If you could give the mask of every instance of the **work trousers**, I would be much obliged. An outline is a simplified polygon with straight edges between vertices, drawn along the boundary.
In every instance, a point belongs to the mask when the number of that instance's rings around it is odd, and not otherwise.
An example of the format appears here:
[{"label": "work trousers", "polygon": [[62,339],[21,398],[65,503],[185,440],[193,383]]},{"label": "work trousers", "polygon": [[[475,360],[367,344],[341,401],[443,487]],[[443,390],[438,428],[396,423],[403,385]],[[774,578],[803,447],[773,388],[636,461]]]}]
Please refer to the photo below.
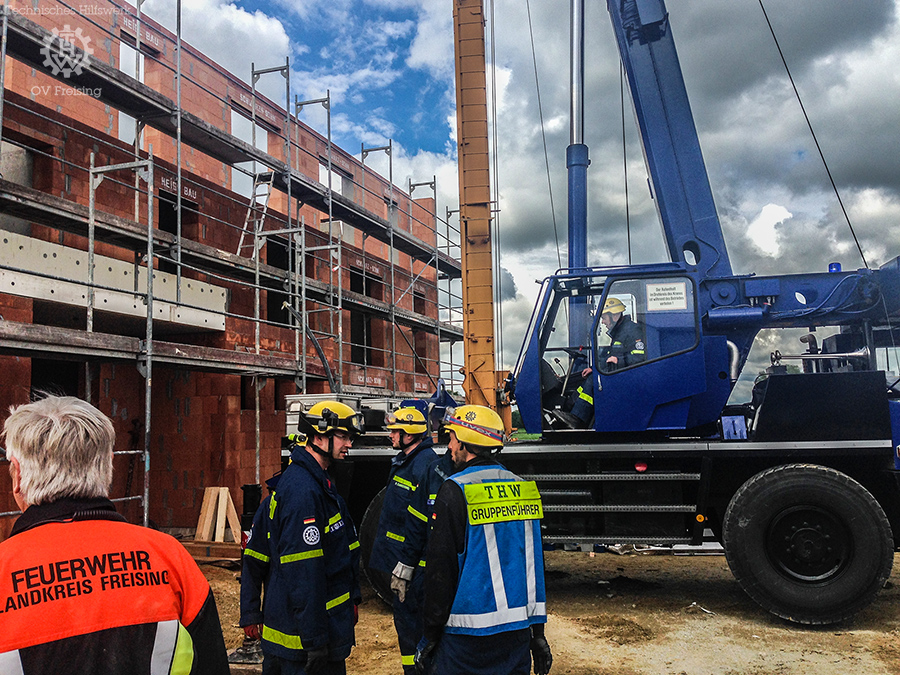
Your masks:
[{"label": "work trousers", "polygon": [[529,628],[489,635],[479,636],[444,633],[439,643],[435,654],[433,669],[429,675],[530,675],[531,665],[530,642],[531,632]]},{"label": "work trousers", "polygon": [[408,586],[404,603],[400,602],[396,596],[393,597],[393,614],[394,622],[397,633],[404,675],[415,675],[416,671],[414,663],[416,648],[424,633],[422,610],[424,595],[424,573],[420,568],[415,574]]},{"label": "work trousers", "polygon": [[[306,675],[305,665],[306,661],[296,661],[288,659],[278,658],[276,659],[279,670],[273,672],[279,675]],[[315,675],[346,675],[346,669],[345,660],[339,661],[328,661],[326,667]]]}]

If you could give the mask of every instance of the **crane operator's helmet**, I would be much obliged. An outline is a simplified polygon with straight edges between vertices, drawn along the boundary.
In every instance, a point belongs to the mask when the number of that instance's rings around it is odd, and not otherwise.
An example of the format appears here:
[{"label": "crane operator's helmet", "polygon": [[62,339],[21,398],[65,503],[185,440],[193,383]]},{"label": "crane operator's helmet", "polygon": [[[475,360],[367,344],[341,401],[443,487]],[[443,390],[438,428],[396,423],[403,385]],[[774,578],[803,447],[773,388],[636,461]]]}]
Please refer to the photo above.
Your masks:
[{"label": "crane operator's helmet", "polygon": [[502,420],[496,412],[487,407],[478,405],[464,405],[454,409],[448,408],[443,421],[445,430],[454,432],[459,442],[465,445],[470,452],[483,455],[498,452],[503,448],[505,432],[505,428]]},{"label": "crane operator's helmet", "polygon": [[307,435],[307,445],[312,445],[312,434],[332,436],[335,431],[341,430],[347,432],[352,438],[365,432],[364,418],[348,405],[337,401],[327,400],[318,402],[300,415],[299,424],[300,431]]},{"label": "crane operator's helmet", "polygon": [[603,314],[607,313],[614,314],[621,314],[625,312],[626,308],[623,302],[618,298],[610,296],[605,302],[602,312]]},{"label": "crane operator's helmet", "polygon": [[427,433],[427,422],[424,414],[416,408],[411,407],[402,407],[387,416],[386,421],[386,428],[390,430],[399,430],[411,436],[418,436]]}]

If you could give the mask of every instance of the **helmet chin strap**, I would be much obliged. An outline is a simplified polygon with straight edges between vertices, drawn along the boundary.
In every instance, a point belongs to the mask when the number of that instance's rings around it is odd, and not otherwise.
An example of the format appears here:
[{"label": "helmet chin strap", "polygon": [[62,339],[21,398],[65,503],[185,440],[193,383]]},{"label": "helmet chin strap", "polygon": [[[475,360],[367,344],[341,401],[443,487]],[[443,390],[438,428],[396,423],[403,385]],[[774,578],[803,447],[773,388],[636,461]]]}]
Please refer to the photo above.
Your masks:
[{"label": "helmet chin strap", "polygon": [[[400,446],[400,450],[405,451],[409,448],[419,443],[421,438],[420,436],[413,436],[404,432],[403,432],[401,436]],[[409,436],[412,440],[409,442],[404,444],[402,441],[403,435]]]},{"label": "helmet chin strap", "polygon": [[310,444],[310,446],[314,452],[333,460],[333,446],[334,448],[333,439],[334,438],[333,434],[325,435],[328,440],[328,447],[327,451],[322,449],[314,442]]}]

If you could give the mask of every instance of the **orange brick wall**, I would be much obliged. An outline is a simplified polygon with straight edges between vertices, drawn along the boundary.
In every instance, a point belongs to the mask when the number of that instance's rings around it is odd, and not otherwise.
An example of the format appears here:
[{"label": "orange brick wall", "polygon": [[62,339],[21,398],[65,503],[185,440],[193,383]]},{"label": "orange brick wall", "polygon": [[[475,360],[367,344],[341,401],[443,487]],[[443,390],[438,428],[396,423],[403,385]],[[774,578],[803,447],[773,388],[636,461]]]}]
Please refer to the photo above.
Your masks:
[{"label": "orange brick wall", "polygon": [[[255,482],[255,411],[241,409],[241,377],[155,366],[151,406],[150,517],[160,527],[194,527],[205,487],[227,485],[240,512],[242,484]],[[87,206],[89,199],[87,172],[92,150],[97,166],[133,161],[132,148],[118,140],[118,112],[87,95],[66,91],[65,84],[9,57],[3,124],[3,138],[34,148],[33,188]],[[183,229],[182,236],[234,254],[248,201],[230,192],[231,168],[185,145],[182,149],[184,197],[197,205],[200,215]],[[230,132],[232,106],[249,106],[249,88],[187,45],[183,55],[182,106],[222,131]],[[144,448],[144,379],[132,364],[99,365],[91,399],[113,419],[118,437],[116,451]],[[350,258],[362,255],[381,270],[385,301],[407,310],[415,310],[415,294],[434,300],[434,268],[425,269],[411,291],[400,297],[424,265],[400,254],[394,276],[396,287],[391,296],[389,246],[356,233],[355,246],[345,245],[342,285],[350,288]],[[286,423],[281,399],[295,385],[270,379],[261,393],[261,479],[280,469],[280,441]],[[346,152],[333,147],[334,168],[355,181],[345,180],[344,194],[387,220],[389,184]],[[0,423],[10,405],[27,402],[31,383],[31,358],[5,355],[0,356],[0,374],[5,384],[0,395]],[[178,342],[228,349],[254,350],[254,323],[238,316],[228,316],[223,333],[179,334]],[[328,151],[325,137],[295,122],[293,132],[298,144],[291,152],[294,167],[316,181]],[[430,243],[433,239],[432,216],[433,200],[414,200],[395,188],[397,226]],[[133,177],[124,175],[105,180],[96,191],[97,209],[130,219],[134,217]],[[145,130],[144,149],[153,146],[157,190],[174,191],[176,141],[149,128]],[[142,495],[144,468],[140,455],[116,456],[113,497]],[[93,57],[118,67],[120,42],[77,15],[66,15],[65,22],[92,38]],[[391,355],[382,353],[379,366],[362,368],[349,363],[349,345],[344,345],[345,383],[391,387]],[[414,375],[415,361],[404,339],[396,335],[397,388],[406,391],[431,391],[424,375]],[[253,290],[186,269],[185,276],[227,286],[230,291],[229,313],[253,317]],[[261,330],[261,350],[294,358],[294,331],[264,324]],[[156,57],[174,68],[174,36],[146,18],[142,39],[163,48]],[[6,321],[32,322],[31,300],[0,294],[0,316]],[[147,58],[145,83],[175,100],[174,73]],[[85,250],[85,238],[33,224],[32,236]],[[320,212],[305,205],[300,212],[307,225],[306,244],[311,247],[324,245]],[[375,346],[390,349],[392,329],[388,321],[372,320]],[[404,328],[407,338],[435,360],[439,350],[436,336],[416,336]],[[277,127],[285,114],[260,96],[256,114]],[[118,36],[127,22],[125,12],[92,15]],[[326,281],[330,266],[320,252],[307,258],[308,273]],[[96,253],[131,261],[134,252],[98,241]],[[0,510],[13,510],[6,471],[0,470]],[[323,378],[325,373],[311,344],[307,349],[308,376]],[[268,151],[275,157],[284,158],[283,140],[270,130]],[[49,29],[59,26],[60,17],[47,13],[27,16]],[[268,215],[284,219],[285,198],[275,193]],[[138,502],[128,502],[121,509],[135,523],[141,518]],[[327,357],[333,365],[337,357],[334,340],[321,341]],[[30,0],[12,0],[13,10],[25,13],[34,6]],[[326,392],[327,382],[310,379],[309,392]],[[147,222],[147,198],[141,198],[139,221]],[[0,518],[0,537],[5,536],[12,521]],[[345,334],[349,332],[350,312],[344,311]],[[260,307],[265,318],[265,292]],[[114,6],[104,0],[93,4]],[[324,312],[314,320],[324,322]]]}]

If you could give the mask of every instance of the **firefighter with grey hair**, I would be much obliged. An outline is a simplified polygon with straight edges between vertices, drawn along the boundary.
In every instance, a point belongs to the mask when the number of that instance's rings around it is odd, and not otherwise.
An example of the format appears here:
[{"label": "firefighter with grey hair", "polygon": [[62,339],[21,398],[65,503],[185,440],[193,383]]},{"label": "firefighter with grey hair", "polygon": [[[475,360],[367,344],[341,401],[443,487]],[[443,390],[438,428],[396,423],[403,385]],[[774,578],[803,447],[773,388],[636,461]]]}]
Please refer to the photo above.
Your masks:
[{"label": "firefighter with grey hair", "polygon": [[74,397],[50,396],[12,408],[3,428],[14,500],[23,512],[15,523],[11,536],[0,544],[0,602],[3,609],[3,629],[0,633],[0,671],[27,675],[60,671],[61,663],[68,674],[100,675],[133,672],[168,672],[227,675],[229,668],[215,601],[207,580],[184,547],[170,535],[127,523],[108,498],[113,468],[114,427],[108,417],[89,403]]}]

